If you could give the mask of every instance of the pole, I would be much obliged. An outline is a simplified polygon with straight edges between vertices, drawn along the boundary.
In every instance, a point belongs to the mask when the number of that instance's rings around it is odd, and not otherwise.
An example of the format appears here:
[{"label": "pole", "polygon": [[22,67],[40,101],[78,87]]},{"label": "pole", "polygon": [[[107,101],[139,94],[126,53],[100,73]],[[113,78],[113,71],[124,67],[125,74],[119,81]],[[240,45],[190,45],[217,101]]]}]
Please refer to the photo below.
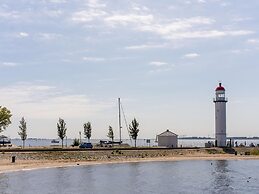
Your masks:
[{"label": "pole", "polygon": [[79,131],[79,142],[81,145],[81,131]]},{"label": "pole", "polygon": [[118,98],[118,102],[119,114],[119,138],[121,144],[121,127],[122,129],[121,124],[121,111],[120,98]]}]

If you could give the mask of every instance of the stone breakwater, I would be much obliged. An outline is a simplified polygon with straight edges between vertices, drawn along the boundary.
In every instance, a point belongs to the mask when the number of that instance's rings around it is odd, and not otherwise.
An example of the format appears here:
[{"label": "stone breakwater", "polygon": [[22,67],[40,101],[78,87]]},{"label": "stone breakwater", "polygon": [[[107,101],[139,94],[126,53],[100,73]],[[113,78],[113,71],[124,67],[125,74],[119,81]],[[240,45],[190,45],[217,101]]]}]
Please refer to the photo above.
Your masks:
[{"label": "stone breakwater", "polygon": [[218,155],[222,155],[225,156],[230,155],[234,155],[235,151],[237,155],[241,156],[250,155],[254,155],[259,152],[259,148],[236,148],[230,152],[221,148],[212,148],[208,149],[202,148],[197,149],[180,149],[158,150],[124,150],[116,149],[112,150],[94,151],[90,150],[82,151],[50,151],[44,152],[40,151],[34,152],[12,152],[14,153],[0,151],[0,160],[10,160],[11,157],[14,156],[16,157],[16,161],[23,161],[30,160],[45,161],[43,160],[52,161],[98,161],[121,160],[125,160],[133,158],[149,158],[172,157],[181,157],[185,156],[198,157]]}]

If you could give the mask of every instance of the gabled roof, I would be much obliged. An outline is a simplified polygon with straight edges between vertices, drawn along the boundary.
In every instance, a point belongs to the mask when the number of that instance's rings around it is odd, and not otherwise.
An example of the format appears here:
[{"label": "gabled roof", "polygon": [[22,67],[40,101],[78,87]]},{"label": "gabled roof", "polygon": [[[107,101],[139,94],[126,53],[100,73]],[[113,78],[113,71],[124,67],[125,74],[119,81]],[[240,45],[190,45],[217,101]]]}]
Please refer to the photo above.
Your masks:
[{"label": "gabled roof", "polygon": [[174,133],[169,130],[166,130],[166,131],[158,135],[159,136],[178,136],[178,135]]},{"label": "gabled roof", "polygon": [[5,139],[9,137],[2,135],[1,136],[0,134],[0,139]]}]

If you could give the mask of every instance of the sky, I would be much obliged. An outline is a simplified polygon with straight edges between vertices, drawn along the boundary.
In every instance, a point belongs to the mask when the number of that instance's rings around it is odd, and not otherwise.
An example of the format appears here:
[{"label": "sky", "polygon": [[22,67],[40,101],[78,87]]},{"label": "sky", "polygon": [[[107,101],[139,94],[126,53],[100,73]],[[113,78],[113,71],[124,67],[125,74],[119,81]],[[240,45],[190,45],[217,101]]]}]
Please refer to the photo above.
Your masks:
[{"label": "sky", "polygon": [[[259,37],[258,33],[259,27],[259,0],[162,0],[158,1],[142,0],[24,0],[16,1],[0,0],[0,105],[9,108],[12,113],[12,124],[2,133],[13,138],[17,137],[19,122],[23,116],[27,122],[28,137],[49,138],[57,138],[56,123],[60,117],[67,123],[67,138],[79,137],[79,131],[83,131],[83,124],[89,121],[92,123],[92,139],[107,138],[109,124],[113,127],[118,139],[118,109],[117,100],[120,96],[128,125],[135,117],[140,124],[139,138],[153,138],[167,128],[181,136],[207,136],[214,137],[214,106],[213,99],[217,85],[220,81],[226,89],[227,102],[227,136],[259,136],[259,92],[258,88],[259,78]],[[125,122],[123,122],[122,138],[128,138]]]}]

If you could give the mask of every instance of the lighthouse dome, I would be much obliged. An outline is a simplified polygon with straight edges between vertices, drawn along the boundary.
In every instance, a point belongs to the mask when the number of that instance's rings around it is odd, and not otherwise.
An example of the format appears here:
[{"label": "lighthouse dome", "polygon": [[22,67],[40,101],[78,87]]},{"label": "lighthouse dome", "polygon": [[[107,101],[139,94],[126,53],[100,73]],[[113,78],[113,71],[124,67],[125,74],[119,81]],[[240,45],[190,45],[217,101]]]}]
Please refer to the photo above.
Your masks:
[{"label": "lighthouse dome", "polygon": [[215,91],[225,91],[225,89],[220,82],[219,85],[216,89]]}]

